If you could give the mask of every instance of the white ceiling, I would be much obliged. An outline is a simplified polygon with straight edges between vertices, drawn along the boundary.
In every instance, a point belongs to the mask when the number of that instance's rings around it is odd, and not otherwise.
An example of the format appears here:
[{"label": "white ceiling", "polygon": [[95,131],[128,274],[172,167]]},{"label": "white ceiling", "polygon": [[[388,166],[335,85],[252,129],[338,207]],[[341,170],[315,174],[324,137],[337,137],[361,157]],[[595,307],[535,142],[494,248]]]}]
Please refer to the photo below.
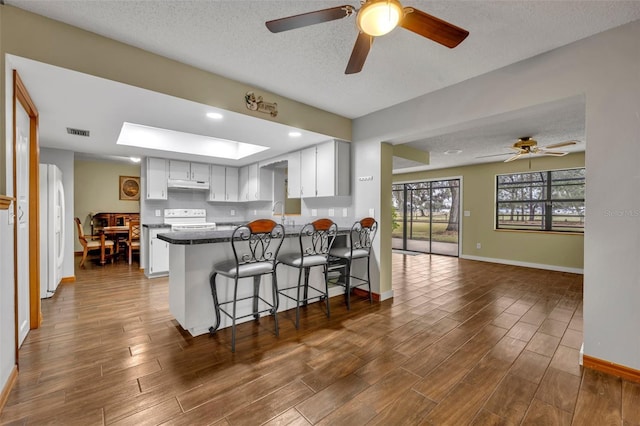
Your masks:
[{"label": "white ceiling", "polygon": [[[377,38],[361,73],[345,76],[344,71],[357,34],[354,17],[276,34],[270,33],[263,24],[268,20],[344,4],[358,5],[358,1],[274,1],[270,0],[248,1],[183,0],[178,1],[116,0],[4,0],[7,4],[31,11],[263,89],[351,118],[356,118],[550,50],[616,26],[640,19],[640,1],[512,1],[404,0],[403,5],[417,8],[468,30],[471,35],[455,49],[449,49],[400,28],[385,36]],[[90,77],[80,91],[86,99],[61,104],[49,85],[37,88],[26,69],[23,77],[41,113],[41,132],[43,144],[82,152],[130,155],[114,146],[114,123],[120,120],[181,130],[255,143],[256,136],[272,135],[274,148],[267,157],[287,149],[280,134],[289,130],[277,125],[247,135],[247,126],[228,127],[222,134],[211,134],[210,122],[200,123],[180,114],[185,108],[184,101],[162,95],[146,93],[136,97],[140,89],[126,87],[130,101],[123,105],[106,82]],[[557,114],[565,105],[553,105],[494,118],[448,135],[409,136],[401,142],[432,151],[432,167],[493,160],[474,157],[502,152],[519,136],[533,136],[543,145],[569,139],[584,139],[584,105],[579,99],[568,104],[573,113]],[[55,124],[92,129],[96,151],[74,144],[48,127]],[[445,157],[442,153],[453,146],[463,149],[462,155]],[[305,135],[305,144],[310,144],[323,135]],[[102,115],[87,115],[97,105],[102,105]],[[208,107],[191,104],[194,113],[200,113]],[[141,108],[139,102],[157,102]]]}]

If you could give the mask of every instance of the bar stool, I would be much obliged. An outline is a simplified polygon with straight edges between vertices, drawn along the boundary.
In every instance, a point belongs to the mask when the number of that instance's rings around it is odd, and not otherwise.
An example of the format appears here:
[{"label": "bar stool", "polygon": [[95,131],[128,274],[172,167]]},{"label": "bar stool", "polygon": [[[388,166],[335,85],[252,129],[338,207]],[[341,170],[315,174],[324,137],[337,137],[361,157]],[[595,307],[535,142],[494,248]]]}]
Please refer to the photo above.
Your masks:
[{"label": "bar stool", "polygon": [[[231,239],[231,246],[233,253],[232,259],[214,265],[210,281],[216,319],[216,324],[209,329],[211,335],[215,334],[221,322],[220,311],[232,320],[232,337],[231,350],[235,353],[236,327],[237,320],[252,316],[257,320],[261,313],[268,312],[274,316],[275,330],[275,335],[278,336],[278,323],[277,319],[278,299],[277,281],[275,267],[278,253],[283,241],[285,232],[283,226],[270,219],[259,219],[237,227],[233,232]],[[222,292],[222,294],[233,294],[231,299],[220,302],[218,298],[218,290],[216,280],[218,274],[234,280],[233,293]],[[259,295],[262,275],[272,275],[272,302],[267,301]],[[253,294],[247,296],[247,291],[239,291],[239,279],[253,277]],[[246,300],[253,300],[252,309],[247,313],[248,309],[238,314],[237,303]],[[230,313],[226,306],[231,305]]]},{"label": "bar stool", "polygon": [[[282,264],[298,269],[298,279],[295,285],[279,289],[278,294],[296,302],[296,315],[295,328],[299,329],[300,305],[306,306],[310,300],[319,299],[319,301],[326,301],[326,315],[330,318],[330,307],[328,289],[328,257],[337,233],[337,226],[331,219],[319,219],[303,226],[299,236],[299,252],[282,254],[278,258],[278,265]],[[319,266],[323,267],[324,289],[320,289],[309,284],[310,268]],[[313,291],[311,296],[309,290]]]},{"label": "bar stool", "polygon": [[[345,297],[347,309],[350,310],[350,297],[351,289],[368,284],[369,300],[372,304],[372,295],[370,277],[370,256],[372,244],[377,231],[377,223],[375,219],[370,217],[366,217],[354,223],[349,234],[349,247],[335,247],[330,250],[330,255],[334,260],[343,262],[345,270],[343,281],[339,281],[335,284],[345,287]],[[353,261],[357,259],[366,259],[367,265],[366,279],[352,275],[352,271]],[[356,280],[360,284],[353,285],[351,280]]]}]

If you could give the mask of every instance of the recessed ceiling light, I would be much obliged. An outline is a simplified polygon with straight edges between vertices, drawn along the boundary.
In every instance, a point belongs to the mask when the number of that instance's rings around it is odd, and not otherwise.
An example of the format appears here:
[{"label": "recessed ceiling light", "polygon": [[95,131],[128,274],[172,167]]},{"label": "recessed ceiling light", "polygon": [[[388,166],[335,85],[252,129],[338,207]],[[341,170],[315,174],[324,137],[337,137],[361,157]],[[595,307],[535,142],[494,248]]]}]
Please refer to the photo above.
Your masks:
[{"label": "recessed ceiling light", "polygon": [[463,151],[459,149],[452,149],[444,152],[445,155],[456,155],[461,153]]},{"label": "recessed ceiling light", "polygon": [[299,137],[303,134],[301,132],[297,131],[292,131],[287,134],[291,137]]},{"label": "recessed ceiling light", "polygon": [[130,157],[130,161],[132,161],[134,163],[138,163],[142,160],[141,159],[140,157],[132,157],[134,156]]},{"label": "recessed ceiling light", "polygon": [[223,115],[219,113],[215,112],[210,112],[206,114],[206,116],[212,119],[218,120],[223,118]]}]

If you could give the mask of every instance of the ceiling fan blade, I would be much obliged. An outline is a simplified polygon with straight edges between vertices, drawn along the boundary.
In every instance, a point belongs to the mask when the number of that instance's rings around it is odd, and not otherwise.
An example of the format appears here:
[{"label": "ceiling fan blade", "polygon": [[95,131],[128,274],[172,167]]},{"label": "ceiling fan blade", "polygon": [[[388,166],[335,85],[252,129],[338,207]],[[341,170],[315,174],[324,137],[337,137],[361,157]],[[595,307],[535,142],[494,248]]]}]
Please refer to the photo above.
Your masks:
[{"label": "ceiling fan blade", "polygon": [[360,31],[355,44],[350,58],[345,71],[345,74],[352,74],[357,73],[361,71],[365,62],[372,45],[373,41],[373,37]]},{"label": "ceiling fan blade", "polygon": [[349,5],[340,6],[282,18],[266,22],[266,26],[272,33],[276,33],[326,22],[343,18],[349,16],[355,12],[355,8]]},{"label": "ceiling fan blade", "polygon": [[559,148],[561,147],[573,145],[577,144],[578,141],[574,140],[570,140],[568,141],[562,142],[554,144],[544,146],[540,148],[544,150],[549,149]]},{"label": "ceiling fan blade", "polygon": [[513,155],[513,153],[500,153],[502,154],[498,154],[486,155],[474,157],[477,158],[485,158],[501,156],[509,155]]},{"label": "ceiling fan blade", "polygon": [[538,153],[542,155],[555,156],[563,156],[568,154],[568,152],[564,151],[552,151],[540,150]]},{"label": "ceiling fan blade", "polygon": [[510,162],[519,159],[523,154],[521,153],[519,153],[503,161],[506,162]]},{"label": "ceiling fan blade", "polygon": [[468,31],[412,7],[404,7],[404,18],[400,21],[400,26],[424,37],[428,38],[449,48],[454,48],[459,44],[469,35]]}]

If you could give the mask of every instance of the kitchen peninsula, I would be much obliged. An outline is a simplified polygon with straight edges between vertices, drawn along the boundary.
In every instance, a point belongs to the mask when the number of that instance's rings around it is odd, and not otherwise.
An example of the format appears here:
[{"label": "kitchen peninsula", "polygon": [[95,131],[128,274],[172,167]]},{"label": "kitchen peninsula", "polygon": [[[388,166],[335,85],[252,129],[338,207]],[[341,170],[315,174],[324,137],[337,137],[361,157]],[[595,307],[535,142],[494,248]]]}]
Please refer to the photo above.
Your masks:
[{"label": "kitchen peninsula", "polygon": [[[157,238],[169,243],[169,310],[181,326],[193,336],[205,334],[215,322],[214,308],[209,279],[215,263],[233,259],[230,241],[234,230],[210,230],[208,231],[182,232],[170,232],[158,234]],[[285,226],[285,239],[279,253],[299,251],[298,239],[302,226]],[[296,282],[298,278],[297,271],[282,265],[277,270],[278,283],[287,283]],[[233,280],[227,280],[227,285],[219,285],[225,281],[219,280],[218,295],[221,300],[227,300],[233,288]],[[251,296],[254,289],[251,281],[247,280],[247,286],[239,285],[238,297]],[[312,268],[309,282],[321,283],[324,278],[319,268]],[[339,237],[348,235],[351,227],[338,227],[338,237],[333,245],[344,244],[345,239]],[[278,312],[295,308],[295,302],[285,298],[280,300]],[[260,297],[271,297],[270,283],[260,286]],[[343,293],[343,287],[336,286],[330,290],[330,297]],[[231,325],[230,319],[222,315],[220,329]],[[238,309],[246,309],[249,314],[251,307],[238,305]],[[251,320],[251,316],[238,321],[238,323]],[[269,276],[262,279],[270,281]]]}]

